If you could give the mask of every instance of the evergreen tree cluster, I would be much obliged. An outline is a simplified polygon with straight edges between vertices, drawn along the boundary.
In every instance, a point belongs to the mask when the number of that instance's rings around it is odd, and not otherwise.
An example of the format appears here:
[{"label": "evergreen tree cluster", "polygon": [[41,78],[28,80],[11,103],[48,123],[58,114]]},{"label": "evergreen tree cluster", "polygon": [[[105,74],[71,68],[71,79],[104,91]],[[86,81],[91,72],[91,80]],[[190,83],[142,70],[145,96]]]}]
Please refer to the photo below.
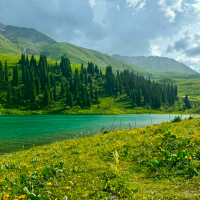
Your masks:
[{"label": "evergreen tree cluster", "polygon": [[6,97],[8,105],[26,105],[28,102],[41,108],[48,106],[55,102],[61,102],[64,106],[64,104],[69,107],[79,106],[81,108],[90,108],[94,104],[99,104],[99,92],[106,94],[106,96],[110,96],[117,97],[126,93],[127,95],[127,100],[130,101],[133,107],[138,106],[144,106],[148,105],[155,108],[159,108],[164,104],[174,105],[177,98],[177,86],[172,84],[160,84],[145,78],[127,70],[115,73],[113,71],[112,66],[107,66],[105,76],[98,66],[89,61],[86,68],[82,63],[81,68],[72,69],[71,64],[69,59],[65,57],[61,57],[61,61],[58,65],[57,61],[54,65],[49,65],[45,56],[41,55],[38,62],[36,60],[34,56],[31,56],[30,61],[28,56],[22,53],[18,66],[12,67],[12,75],[9,75],[9,70],[7,66],[7,62],[5,62],[5,67],[0,61],[0,87],[4,89],[7,93]]},{"label": "evergreen tree cluster", "polygon": [[106,69],[106,73],[105,88],[109,93],[110,95],[117,94],[117,93],[121,95],[123,93],[124,89],[126,93],[133,106],[143,106],[148,105],[155,108],[159,108],[164,104],[174,105],[175,102],[178,97],[177,98],[178,93],[177,86],[172,84],[160,84],[149,79],[144,78],[144,76],[139,76],[139,75],[129,71],[130,70],[125,70],[121,72],[117,71],[117,75],[113,74],[112,67],[108,66]]},{"label": "evergreen tree cluster", "polygon": [[29,61],[29,57],[22,53],[19,63],[20,66],[13,67],[13,73],[11,82],[8,81],[7,68],[7,61],[5,64],[5,71],[1,62],[0,63],[0,84],[7,84],[7,100],[8,104],[19,102],[23,103],[28,102],[42,106],[47,106],[54,102],[58,101],[63,100],[66,105],[72,108],[75,104],[81,107],[91,108],[93,102],[95,103],[99,103],[98,91],[98,87],[93,84],[93,79],[100,77],[100,71],[97,66],[94,66],[93,63],[89,63],[87,68],[82,65],[80,73],[77,67],[73,73],[72,71],[70,61],[68,58],[62,57],[60,64],[55,63],[55,65],[51,66],[48,65],[47,58],[41,54],[38,64],[36,60],[33,55]]}]

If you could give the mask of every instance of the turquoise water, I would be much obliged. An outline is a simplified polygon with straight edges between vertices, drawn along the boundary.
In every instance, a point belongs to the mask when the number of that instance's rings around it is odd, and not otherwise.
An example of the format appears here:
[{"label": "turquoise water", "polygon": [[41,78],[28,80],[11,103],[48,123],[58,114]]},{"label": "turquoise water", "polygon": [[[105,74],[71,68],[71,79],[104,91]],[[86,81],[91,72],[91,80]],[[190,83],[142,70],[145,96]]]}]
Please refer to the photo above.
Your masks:
[{"label": "turquoise water", "polygon": [[[98,133],[102,131],[110,131],[114,129],[125,129],[139,127],[154,124],[160,123],[163,121],[169,121],[174,119],[175,115],[163,114],[134,114],[130,115],[50,115],[26,116],[28,115],[20,116],[0,116],[0,154],[10,153],[11,152],[31,148],[34,144],[35,146],[47,144],[57,141],[60,141],[73,138],[80,137],[90,136]],[[188,118],[190,115],[183,115],[182,118]]]}]

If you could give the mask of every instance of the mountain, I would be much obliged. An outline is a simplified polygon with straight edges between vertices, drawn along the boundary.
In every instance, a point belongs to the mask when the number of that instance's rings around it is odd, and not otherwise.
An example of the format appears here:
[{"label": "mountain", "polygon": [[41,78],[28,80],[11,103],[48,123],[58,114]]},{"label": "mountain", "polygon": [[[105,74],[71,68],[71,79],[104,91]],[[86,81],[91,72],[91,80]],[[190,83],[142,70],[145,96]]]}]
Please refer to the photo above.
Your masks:
[{"label": "mountain", "polygon": [[128,56],[123,56],[116,54],[115,54],[111,56],[113,57],[129,63],[139,66],[146,70],[150,71],[161,72],[170,72],[189,73],[191,74],[198,73],[192,69],[184,64],[177,61],[173,59],[164,57],[159,57],[149,56],[151,57],[139,56],[135,57],[135,56],[130,57]]},{"label": "mountain", "polygon": [[[116,71],[117,69],[121,70],[126,69],[132,70],[136,72],[140,72],[142,74],[148,74],[148,72],[140,67],[134,65],[117,59],[110,56],[97,51],[91,50],[84,48],[68,43],[59,43],[40,32],[34,29],[30,28],[19,27],[7,25],[0,23],[0,34],[7,38],[11,45],[17,49],[16,53],[20,53],[23,52],[30,55],[38,55],[42,54],[47,56],[49,58],[56,60],[60,60],[61,56],[65,56],[69,57],[70,61],[74,63],[82,63],[87,64],[88,62],[92,62],[104,69],[109,65],[113,67]],[[8,53],[7,52],[0,52],[1,53]]]},{"label": "mountain", "polygon": [[[30,55],[45,55],[49,58],[55,60],[60,60],[61,56],[68,57],[72,63],[82,63],[86,65],[88,62],[92,62],[100,67],[105,70],[106,66],[110,65],[115,70],[119,70],[128,69],[144,75],[151,78],[161,78],[167,75],[162,72],[168,73],[172,71],[180,73],[188,73],[193,74],[196,72],[184,65],[174,60],[171,65],[168,58],[162,58],[168,61],[162,62],[156,60],[160,58],[156,58],[152,57],[153,60],[145,57],[137,57],[139,61],[134,63],[131,62],[129,57],[124,57],[117,55],[112,56],[96,51],[77,46],[66,42],[59,43],[47,36],[34,29],[30,28],[19,27],[7,25],[0,23],[0,34],[2,34],[0,38],[5,42],[1,44],[0,49],[0,53],[9,53],[20,54],[23,52]],[[179,76],[181,74],[172,73],[169,75],[166,76]],[[175,62],[178,70],[174,70]],[[165,70],[161,69],[167,66]],[[140,64],[142,63],[146,63],[146,65]],[[172,68],[169,70],[170,66]]]},{"label": "mountain", "polygon": [[49,45],[43,45],[39,47],[41,54],[43,54],[52,59],[56,60],[60,60],[61,56],[66,56],[74,63],[82,63],[87,64],[88,62],[92,62],[96,64],[100,67],[105,69],[108,65],[112,66],[115,70],[116,69],[120,70],[127,69],[142,73],[147,73],[147,71],[139,67],[129,63],[127,63],[118,59],[112,57],[107,54],[104,54],[100,52],[84,48],[68,43],[63,42],[65,43],[56,43]]},{"label": "mountain", "polygon": [[7,38],[23,38],[31,42],[36,43],[40,43],[49,44],[56,43],[56,41],[42,33],[32,28],[18,27],[17,26],[5,25],[1,23],[0,24],[0,34],[1,34]]},{"label": "mountain", "polygon": [[23,53],[16,47],[17,46],[13,44],[10,40],[6,38],[2,35],[0,33],[0,53],[5,53],[10,54],[10,53],[14,54],[18,54]]}]

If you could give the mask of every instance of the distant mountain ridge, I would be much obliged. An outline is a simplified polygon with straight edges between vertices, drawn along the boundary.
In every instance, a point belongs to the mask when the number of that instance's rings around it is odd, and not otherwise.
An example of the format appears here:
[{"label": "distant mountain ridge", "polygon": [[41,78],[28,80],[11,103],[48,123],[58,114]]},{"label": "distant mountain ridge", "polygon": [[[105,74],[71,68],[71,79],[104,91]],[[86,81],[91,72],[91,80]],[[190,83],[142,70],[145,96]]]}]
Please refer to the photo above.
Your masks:
[{"label": "distant mountain ridge", "polygon": [[112,57],[113,57],[124,61],[138,66],[143,68],[144,69],[149,71],[162,72],[171,72],[188,73],[192,74],[194,73],[198,73],[186,65],[175,60],[170,58],[164,57],[157,57],[151,56],[147,57],[143,56],[133,56],[131,57],[127,56],[123,56],[116,54],[112,55]]},{"label": "distant mountain ridge", "polygon": [[42,43],[49,44],[56,43],[56,41],[42,33],[32,28],[18,27],[17,26],[5,25],[1,23],[0,24],[0,34],[8,38],[18,37],[26,39],[31,42],[36,43]]},{"label": "distant mountain ridge", "polygon": [[175,71],[178,73],[174,73],[166,74],[170,71],[164,73],[160,73],[164,70],[153,70],[148,68],[148,66],[156,66],[147,64],[146,69],[144,66],[139,64],[145,61],[145,57],[140,57],[142,61],[136,64],[136,65],[130,62],[130,59],[125,59],[121,56],[112,56],[93,50],[88,49],[64,42],[60,43],[34,29],[30,28],[19,27],[7,25],[0,23],[0,54],[3,53],[10,54],[8,53],[17,54],[25,53],[31,55],[45,55],[49,58],[55,60],[60,60],[61,56],[67,56],[72,63],[82,63],[86,65],[89,61],[94,63],[104,70],[108,66],[112,66],[114,71],[127,69],[135,72],[150,78],[158,78],[166,76],[188,76],[187,72],[192,75],[199,74],[194,71],[187,66],[183,67],[181,63],[181,69]]},{"label": "distant mountain ridge", "polygon": [[[4,48],[0,48],[0,53],[6,53],[10,52],[17,53],[25,53],[31,55],[38,55],[42,54],[47,56],[49,58],[56,60],[60,60],[61,56],[65,56],[69,57],[70,61],[74,63],[80,63],[87,64],[88,62],[92,62],[105,69],[108,65],[112,66],[115,70],[119,70],[128,69],[143,74],[147,74],[149,73],[145,70],[132,64],[116,59],[109,55],[96,51],[77,46],[69,43],[63,42],[64,43],[59,43],[47,36],[34,29],[30,28],[19,27],[7,25],[0,23],[0,38],[7,38],[10,45],[10,51],[5,51]],[[2,47],[4,46],[2,43]]]}]

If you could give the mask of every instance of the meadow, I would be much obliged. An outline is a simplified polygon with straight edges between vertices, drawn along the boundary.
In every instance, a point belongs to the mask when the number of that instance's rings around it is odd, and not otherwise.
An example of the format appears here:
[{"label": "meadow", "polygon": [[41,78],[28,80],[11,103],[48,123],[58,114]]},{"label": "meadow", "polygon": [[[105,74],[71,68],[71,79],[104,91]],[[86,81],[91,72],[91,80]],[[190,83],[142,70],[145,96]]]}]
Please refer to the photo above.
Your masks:
[{"label": "meadow", "polygon": [[[147,106],[145,107],[133,107],[125,94],[118,96],[115,95],[111,97],[108,94],[107,96],[104,88],[100,86],[99,96],[100,104],[93,104],[91,108],[82,109],[78,106],[73,107],[72,109],[66,106],[63,100],[57,102],[53,102],[45,108],[40,109],[33,106],[31,102],[28,100],[24,106],[8,108],[0,105],[0,114],[125,114],[148,113],[186,113],[184,114],[193,113],[200,113],[199,107],[200,105],[200,91],[199,89],[200,79],[196,79],[184,78],[181,79],[166,77],[159,79],[154,80],[163,83],[175,83],[178,87],[178,91],[179,101],[176,102],[174,106],[163,106],[159,109],[153,109]],[[20,59],[21,55],[13,54],[0,54],[0,58],[3,63],[8,60],[9,71],[9,75],[12,79],[12,68],[17,65]],[[183,104],[184,106],[183,97],[186,93],[189,95],[189,99],[192,104],[192,109],[183,110]],[[77,67],[80,71],[81,64],[71,63],[73,73]],[[55,65],[55,60],[47,59],[50,65]],[[4,91],[1,95],[1,98],[6,99],[6,94]],[[35,56],[36,60],[39,61],[39,56]],[[19,71],[20,75],[21,77],[21,71]],[[105,74],[105,72],[102,73]]]},{"label": "meadow", "polygon": [[34,199],[38,200],[87,199],[200,199],[199,191],[200,147],[200,118],[191,118],[181,121],[177,117],[174,122],[168,122],[151,126],[129,130],[124,130],[116,131],[105,134],[102,133],[92,137],[77,139],[63,141],[40,147],[34,147],[29,150],[24,150],[5,155],[0,157],[0,199]]}]

